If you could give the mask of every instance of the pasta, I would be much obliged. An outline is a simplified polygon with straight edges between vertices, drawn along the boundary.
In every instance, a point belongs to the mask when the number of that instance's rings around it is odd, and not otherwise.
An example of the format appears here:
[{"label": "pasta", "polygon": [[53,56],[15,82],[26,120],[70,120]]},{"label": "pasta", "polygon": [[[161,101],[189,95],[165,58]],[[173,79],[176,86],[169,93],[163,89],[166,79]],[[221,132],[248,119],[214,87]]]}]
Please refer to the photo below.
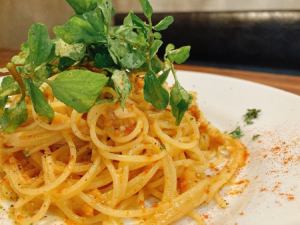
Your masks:
[{"label": "pasta", "polygon": [[[192,210],[211,201],[215,201],[222,207],[226,207],[226,203],[218,193],[234,177],[236,173],[245,163],[247,152],[245,147],[237,140],[219,131],[207,122],[194,100],[179,126],[175,126],[175,121],[169,108],[159,111],[143,99],[143,74],[135,73],[130,76],[134,88],[124,108],[114,101],[96,105],[87,113],[81,114],[57,100],[46,83],[42,87],[43,92],[55,112],[55,117],[50,124],[37,115],[28,99],[27,109],[29,116],[26,122],[14,132],[1,134],[1,158],[0,167],[3,190],[5,185],[5,195],[14,201],[12,214],[16,224],[28,225],[37,222],[50,212],[60,216],[72,224],[123,224],[125,219],[134,220],[137,224],[162,225],[170,224],[186,216],[191,217],[200,224],[204,224],[203,218]],[[117,95],[113,89],[106,87],[101,95],[113,98]],[[17,96],[10,101],[17,101]]]}]

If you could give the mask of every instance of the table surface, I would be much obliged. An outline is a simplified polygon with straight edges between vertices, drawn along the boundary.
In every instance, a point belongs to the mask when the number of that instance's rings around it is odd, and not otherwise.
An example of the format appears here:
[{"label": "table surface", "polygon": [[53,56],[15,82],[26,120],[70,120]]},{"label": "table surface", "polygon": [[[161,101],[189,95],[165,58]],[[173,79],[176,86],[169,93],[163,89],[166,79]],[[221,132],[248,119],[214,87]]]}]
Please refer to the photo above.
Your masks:
[{"label": "table surface", "polygon": [[[225,69],[212,67],[198,66],[185,65],[177,66],[177,69],[200,72],[215,74],[231,77],[243,79],[271,86],[291,92],[295,94],[300,95],[300,76],[293,76],[282,74],[276,74],[260,72],[245,71],[239,70],[229,69]],[[3,49],[0,49],[0,67],[4,67],[11,57],[16,54],[16,51]]]}]

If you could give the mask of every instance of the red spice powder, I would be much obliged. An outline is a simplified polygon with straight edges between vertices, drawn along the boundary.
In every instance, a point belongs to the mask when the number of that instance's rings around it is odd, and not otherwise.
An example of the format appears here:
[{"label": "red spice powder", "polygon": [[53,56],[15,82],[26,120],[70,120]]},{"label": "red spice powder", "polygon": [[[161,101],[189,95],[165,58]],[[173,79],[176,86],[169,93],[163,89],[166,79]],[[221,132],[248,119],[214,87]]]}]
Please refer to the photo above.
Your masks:
[{"label": "red spice powder", "polygon": [[268,191],[268,189],[264,187],[263,186],[260,190],[260,192],[264,192]]},{"label": "red spice powder", "polygon": [[202,214],[203,218],[208,219],[209,218],[209,214]]},{"label": "red spice powder", "polygon": [[272,192],[274,192],[279,189],[282,183],[280,182],[276,182],[274,188],[273,186]]},{"label": "red spice powder", "polygon": [[285,196],[286,197],[288,201],[292,201],[295,200],[295,196],[293,194],[287,193],[279,193],[280,196]]}]

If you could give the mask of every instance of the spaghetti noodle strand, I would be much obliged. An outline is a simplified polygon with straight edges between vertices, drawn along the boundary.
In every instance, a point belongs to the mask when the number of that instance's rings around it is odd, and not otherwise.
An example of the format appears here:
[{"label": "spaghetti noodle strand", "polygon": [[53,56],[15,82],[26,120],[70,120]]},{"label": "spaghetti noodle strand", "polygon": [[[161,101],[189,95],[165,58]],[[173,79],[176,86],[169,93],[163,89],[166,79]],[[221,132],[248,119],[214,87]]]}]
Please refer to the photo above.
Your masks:
[{"label": "spaghetti noodle strand", "polygon": [[180,126],[176,126],[173,116],[169,110],[157,111],[145,102],[142,92],[133,90],[124,108],[117,103],[104,103],[93,106],[87,114],[81,114],[67,107],[52,96],[50,103],[56,111],[56,123],[48,124],[30,109],[27,125],[10,134],[1,134],[0,149],[1,158],[0,171],[3,171],[2,183],[16,201],[13,210],[17,224],[28,224],[37,222],[50,212],[62,215],[75,224],[81,225],[92,224],[122,224],[124,219],[131,219],[141,224],[158,225],[170,224],[186,216],[190,216],[199,224],[204,225],[204,219],[192,210],[210,201],[215,201],[222,207],[226,207],[226,203],[220,194],[220,190],[229,183],[236,172],[244,165],[247,158],[246,149],[239,141],[221,133],[204,119],[203,115],[194,117],[195,112],[191,110],[185,114]]}]

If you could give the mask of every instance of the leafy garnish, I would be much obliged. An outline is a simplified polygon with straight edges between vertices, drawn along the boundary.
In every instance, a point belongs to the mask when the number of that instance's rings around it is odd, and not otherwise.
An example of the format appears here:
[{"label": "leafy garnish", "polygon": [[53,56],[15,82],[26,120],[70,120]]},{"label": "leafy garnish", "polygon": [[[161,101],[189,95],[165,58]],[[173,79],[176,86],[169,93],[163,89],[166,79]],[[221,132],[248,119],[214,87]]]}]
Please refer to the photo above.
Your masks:
[{"label": "leafy garnish", "polygon": [[3,113],[0,118],[0,123],[1,129],[5,132],[9,133],[14,132],[16,128],[23,124],[27,119],[27,111],[26,104],[24,99],[21,99],[16,105],[11,107],[12,108],[5,108]]},{"label": "leafy garnish", "polygon": [[27,82],[29,89],[29,95],[31,98],[34,109],[37,114],[48,119],[48,121],[52,121],[52,120],[54,117],[54,111],[49,104],[46,99],[41,90],[37,87],[34,84],[29,78],[27,81]]},{"label": "leafy garnish", "polygon": [[5,97],[0,97],[0,114],[2,117],[3,112],[7,102],[8,98],[7,96]]},{"label": "leafy garnish", "polygon": [[159,81],[161,84],[165,83],[165,82],[167,79],[171,70],[172,69],[167,69],[166,71],[162,71],[164,72],[158,77]]},{"label": "leafy garnish", "polygon": [[246,114],[244,116],[243,115],[244,121],[247,125],[249,125],[253,124],[253,120],[258,118],[261,112],[261,110],[259,109],[248,109]]},{"label": "leafy garnish", "polygon": [[[101,0],[101,4],[98,4],[98,6],[101,10],[104,18],[105,23],[108,27],[110,25],[112,21],[112,17],[114,13],[113,4],[112,6],[112,1],[110,0]],[[96,0],[98,1],[100,0],[98,0]]]},{"label": "leafy garnish", "polygon": [[92,10],[96,8],[97,6],[97,1],[99,0],[66,0],[71,6],[75,11],[79,15]]},{"label": "leafy garnish", "polygon": [[150,19],[153,13],[153,9],[148,0],[140,0],[141,5],[144,13],[147,18]]},{"label": "leafy garnish", "polygon": [[169,94],[167,90],[163,88],[160,82],[153,72],[151,72],[149,71],[145,76],[144,95],[145,100],[149,102],[156,108],[161,110],[166,108],[169,102]]},{"label": "leafy garnish", "polygon": [[96,50],[97,51],[94,58],[95,64],[96,67],[101,68],[111,68],[116,66],[116,63],[115,65],[114,61],[110,55],[108,49],[103,46],[99,46],[101,47],[97,47]]},{"label": "leafy garnish", "polygon": [[[50,38],[47,27],[41,23],[34,24],[30,27],[27,40],[21,47],[21,52],[12,58],[11,62],[6,65],[10,75],[3,79],[0,91],[0,124],[3,132],[12,132],[26,120],[27,116],[26,103],[31,102],[36,113],[50,122],[54,116],[54,112],[41,90],[44,83],[49,83],[55,98],[81,113],[86,112],[96,104],[113,101],[119,101],[124,108],[131,91],[130,75],[140,71],[145,74],[144,85],[144,99],[159,110],[165,109],[170,105],[177,124],[180,123],[191,102],[191,96],[180,84],[177,78],[173,63],[181,64],[186,61],[190,53],[190,46],[186,46],[176,49],[173,44],[167,45],[164,58],[160,59],[157,55],[163,43],[160,31],[166,30],[174,21],[173,16],[167,16],[155,25],[152,21],[153,9],[149,0],[139,0],[146,17],[146,21],[130,11],[120,26],[112,26],[114,11],[111,0],[66,0],[75,11],[75,15],[71,17],[63,24],[54,27],[54,39]],[[120,99],[101,99],[101,92],[104,86],[113,87]],[[166,87],[165,82],[171,72],[175,80],[175,84],[170,92]],[[21,100],[15,104],[7,104],[9,98],[14,95],[19,95]]]},{"label": "leafy garnish", "polygon": [[27,59],[27,61],[31,66],[33,70],[42,64],[49,61],[51,58],[53,54],[53,49],[54,45],[52,41],[51,41],[49,37],[47,28],[45,25],[41,24],[33,24],[30,29],[29,31],[28,38],[28,45],[29,53]]},{"label": "leafy garnish", "polygon": [[178,64],[182,64],[183,63],[189,58],[190,52],[191,47],[189,46],[185,46],[178,49],[171,50],[167,52],[167,57],[172,63],[174,62]]},{"label": "leafy garnish", "polygon": [[126,101],[130,93],[131,89],[131,84],[127,74],[125,71],[115,70],[111,78],[113,80],[115,89],[120,97],[121,102],[121,106],[124,108]]},{"label": "leafy garnish", "polygon": [[0,98],[6,97],[12,95],[20,93],[19,86],[15,80],[14,80],[12,76],[7,76],[3,78],[1,85],[0,94]]},{"label": "leafy garnish", "polygon": [[167,29],[174,21],[174,20],[173,16],[168,16],[166,17],[162,20],[155,26],[154,25],[154,30],[158,31],[162,31]]},{"label": "leafy garnish", "polygon": [[40,66],[35,70],[33,78],[32,78],[34,82],[37,86],[40,86],[43,82],[44,84],[45,80],[51,76],[52,72],[51,66],[47,64],[44,64]]},{"label": "leafy garnish", "polygon": [[239,125],[236,129],[229,133],[233,138],[238,139],[239,139],[244,136],[244,134]]},{"label": "leafy garnish", "polygon": [[152,45],[150,49],[150,58],[154,58],[152,57],[156,56],[157,53],[160,47],[162,46],[163,42],[160,40],[154,40]]},{"label": "leafy garnish", "polygon": [[58,68],[61,71],[67,70],[66,69],[75,64],[76,61],[70,58],[66,57],[62,57],[59,59]]},{"label": "leafy garnish", "polygon": [[65,42],[61,39],[59,39],[54,43],[56,44],[55,53],[58,56],[62,58],[64,58],[66,57],[71,59],[75,61],[80,61],[84,57],[86,52],[86,48],[85,44],[80,43],[74,44],[69,44]]},{"label": "leafy garnish", "polygon": [[52,88],[53,92],[57,99],[58,99],[67,105],[73,108],[77,111],[81,113],[87,112],[95,103],[97,99],[100,94],[102,89],[107,83],[108,79],[105,75],[88,71],[82,70],[72,70],[68,71],[65,71],[57,75],[56,79],[52,81],[48,81]]},{"label": "leafy garnish", "polygon": [[96,9],[96,10],[84,13],[83,15],[79,15],[72,17],[63,25],[54,27],[54,32],[56,36],[60,38],[69,44],[80,43],[92,44],[93,43],[106,43],[106,30],[104,22],[104,18],[100,10],[101,9]]},{"label": "leafy garnish", "polygon": [[170,103],[170,104],[172,108],[172,112],[176,120],[176,124],[179,125],[182,119],[192,100],[192,96],[185,90],[182,88],[178,82],[177,81],[171,90]]}]

